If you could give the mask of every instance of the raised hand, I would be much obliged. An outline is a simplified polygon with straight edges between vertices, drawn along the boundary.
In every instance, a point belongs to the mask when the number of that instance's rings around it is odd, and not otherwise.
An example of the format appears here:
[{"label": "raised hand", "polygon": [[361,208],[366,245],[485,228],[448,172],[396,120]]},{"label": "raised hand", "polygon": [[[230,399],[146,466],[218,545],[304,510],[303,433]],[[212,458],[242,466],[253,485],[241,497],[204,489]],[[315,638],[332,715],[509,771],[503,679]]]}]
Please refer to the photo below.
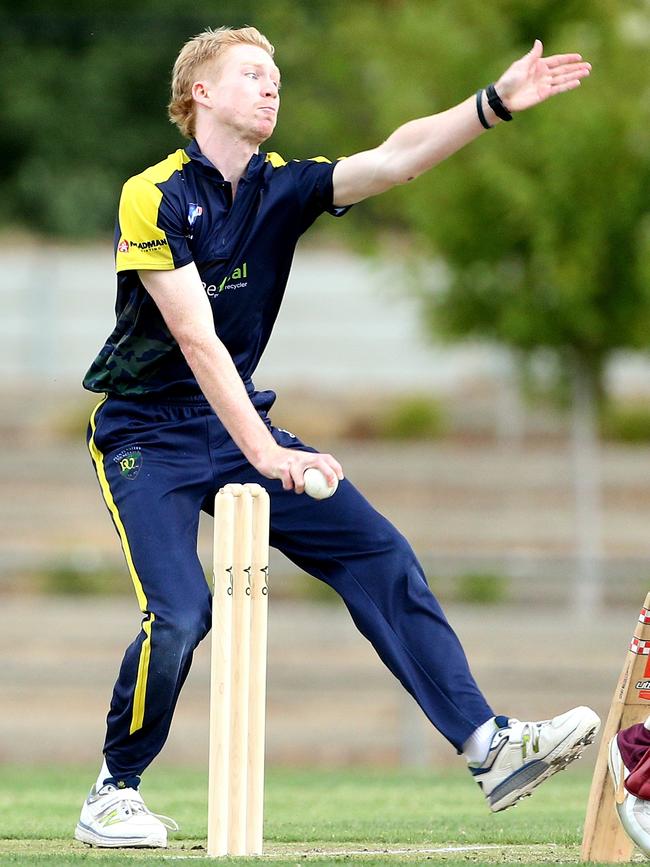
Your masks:
[{"label": "raised hand", "polygon": [[552,96],[577,88],[582,80],[590,74],[591,65],[583,60],[580,54],[558,54],[546,58],[542,57],[543,47],[541,40],[536,40],[531,51],[515,62],[507,69],[495,84],[496,91],[509,111],[520,111],[538,104]]}]

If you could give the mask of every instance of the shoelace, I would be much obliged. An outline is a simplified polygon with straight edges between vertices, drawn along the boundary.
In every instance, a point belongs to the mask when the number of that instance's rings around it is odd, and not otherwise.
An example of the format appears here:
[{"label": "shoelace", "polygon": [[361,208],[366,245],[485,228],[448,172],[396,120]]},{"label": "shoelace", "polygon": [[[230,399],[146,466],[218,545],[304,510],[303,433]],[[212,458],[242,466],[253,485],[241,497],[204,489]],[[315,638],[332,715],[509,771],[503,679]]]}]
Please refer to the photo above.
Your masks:
[{"label": "shoelace", "polygon": [[161,814],[157,814],[150,811],[146,810],[148,813],[158,819],[168,830],[175,831],[179,831],[180,829],[178,824],[173,818],[165,816]]},{"label": "shoelace", "polygon": [[139,814],[147,814],[157,819],[169,830],[174,831],[178,831],[179,827],[176,821],[170,817],[161,814],[157,814],[147,808],[145,804],[139,799],[134,799],[119,793],[118,789],[113,790],[118,793],[118,797],[109,804],[106,807],[99,815],[103,816],[112,810],[119,810],[127,817]]},{"label": "shoelace", "polygon": [[120,803],[120,807],[126,815],[147,814],[152,816],[162,822],[165,827],[173,831],[178,831],[179,827],[175,820],[170,817],[165,816],[161,814],[157,814],[147,808],[143,802],[136,800],[135,801],[125,797]]},{"label": "shoelace", "polygon": [[539,745],[541,729],[543,722],[521,722],[513,717],[509,721],[510,734],[509,739],[514,743],[521,743],[522,757],[527,759],[529,746],[531,747],[533,753],[539,752]]}]

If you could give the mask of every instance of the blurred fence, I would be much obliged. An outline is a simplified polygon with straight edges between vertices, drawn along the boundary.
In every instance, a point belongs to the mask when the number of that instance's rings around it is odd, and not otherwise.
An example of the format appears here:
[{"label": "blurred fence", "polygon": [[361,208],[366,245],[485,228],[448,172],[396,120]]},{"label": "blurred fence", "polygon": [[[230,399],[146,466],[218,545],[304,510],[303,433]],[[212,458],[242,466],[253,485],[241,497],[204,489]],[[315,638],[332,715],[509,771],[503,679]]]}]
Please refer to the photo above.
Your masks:
[{"label": "blurred fence", "polygon": [[[301,387],[350,393],[451,388],[467,377],[499,372],[500,354],[478,346],[432,347],[420,322],[417,301],[409,294],[405,269],[378,265],[341,251],[317,252],[307,250],[297,255],[281,314],[256,379],[272,387]],[[38,386],[75,387],[112,328],[115,287],[112,250],[108,245],[81,247],[17,242],[0,248],[3,276],[0,287],[3,315],[0,325],[0,372],[5,382],[27,380]]]},{"label": "blurred fence", "polygon": [[[299,254],[284,308],[257,381],[282,393],[272,417],[339,456],[350,479],[407,535],[422,560],[434,592],[448,603],[480,682],[498,709],[535,718],[561,711],[568,704],[585,700],[605,714],[634,616],[650,584],[650,447],[605,446],[602,451],[604,604],[597,632],[575,612],[576,536],[571,453],[558,420],[524,411],[513,389],[511,368],[502,354],[482,347],[444,348],[428,345],[398,269],[378,268],[347,254]],[[3,250],[0,419],[0,643],[4,664],[0,685],[5,711],[0,727],[0,760],[94,761],[99,753],[106,705],[118,659],[140,620],[119,547],[83,443],[84,418],[96,398],[83,394],[78,381],[111,327],[114,286],[110,248],[16,247]],[[321,763],[447,761],[454,757],[355,632],[341,605],[314,604],[313,582],[277,555],[272,564],[274,602],[270,654],[269,756],[271,761]],[[365,407],[369,413],[399,393],[423,392],[444,397],[466,435],[414,443],[341,439],[339,418]],[[200,649],[165,756],[168,761],[203,763],[206,749],[207,644]],[[612,366],[609,378],[618,393],[642,391],[648,369],[640,358],[627,358]],[[205,521],[198,544],[206,567],[210,562],[210,525]],[[45,702],[58,722],[44,736],[40,713]],[[128,598],[87,595],[98,590]],[[24,629],[29,621],[38,621],[38,631]],[[526,652],[512,654],[513,643]]]},{"label": "blurred fence", "polygon": [[[298,251],[280,316],[256,378],[265,387],[302,389],[357,398],[365,392],[378,393],[422,392],[452,393],[490,383],[498,399],[495,427],[506,432],[515,424],[511,392],[512,366],[508,354],[483,344],[463,343],[455,346],[432,343],[414,293],[413,276],[405,266],[362,258],[340,250],[317,251],[307,248]],[[41,389],[77,389],[83,374],[112,328],[115,287],[112,248],[108,245],[75,246],[20,240],[0,244],[2,318],[0,322],[0,375],[5,386],[28,384]],[[608,373],[610,386],[619,393],[650,393],[650,364],[644,356],[627,353],[611,364]],[[443,278],[436,268],[428,270],[427,280],[434,284]]]},{"label": "blurred fence", "polygon": [[[339,766],[353,764],[409,764],[421,767],[459,762],[454,750],[433,729],[412,700],[378,660],[370,645],[357,633],[344,607],[278,602],[272,594],[270,611],[267,755],[269,763]],[[140,616],[134,600],[7,598],[0,609],[0,692],[4,706],[0,722],[0,768],[3,762],[99,764],[106,712],[116,672],[125,647],[138,629]],[[566,612],[533,610],[450,607],[448,614],[463,643],[476,678],[496,711],[524,718],[547,718],[581,702],[591,704],[602,717],[606,714],[639,608],[613,611],[600,623],[574,621]],[[161,762],[207,767],[209,677],[209,640],[199,645]],[[38,628],[25,629],[25,623],[37,624]],[[586,761],[596,758],[592,749]]]},{"label": "blurred fence", "polygon": [[[347,474],[369,498],[408,537],[423,562],[432,587],[445,601],[506,601],[537,605],[571,605],[575,596],[575,522],[570,453],[562,440],[504,450],[496,441],[459,442],[448,441],[395,444],[380,442],[348,442],[319,438],[316,443],[333,451],[342,462]],[[54,404],[33,393],[28,397],[32,412],[44,416],[45,425],[5,432],[0,457],[2,492],[0,499],[0,592],[46,589],[71,593],[78,578],[80,591],[95,573],[109,583],[104,589],[130,591],[118,543],[83,443],[83,415],[78,415],[78,429],[72,438],[56,433]],[[603,567],[606,605],[636,606],[650,584],[650,487],[650,447],[609,446],[603,450]],[[310,582],[284,560],[273,565],[277,589],[282,595],[302,594]],[[210,526],[206,520],[199,540],[205,566],[210,562]],[[304,408],[317,413],[316,403]],[[279,408],[277,422],[285,421]]]},{"label": "blurred fence", "polygon": [[[334,449],[350,475],[378,507],[406,533],[425,564],[430,580],[444,598],[459,598],[458,579],[467,576],[468,596],[481,597],[481,575],[501,577],[504,597],[517,601],[570,603],[575,573],[575,523],[571,457],[556,420],[523,410],[514,390],[511,365],[502,353],[480,346],[432,347],[424,334],[414,299],[405,292],[406,271],[397,267],[377,266],[348,253],[303,251],[298,255],[280,319],[256,379],[259,387],[277,388],[281,395],[273,414],[275,424],[292,427],[320,447]],[[115,290],[110,246],[74,247],[20,242],[2,247],[0,370],[4,386],[0,394],[1,473],[0,536],[0,587],[11,588],[22,574],[62,567],[120,569],[120,555],[99,497],[82,441],[85,415],[94,400],[78,386],[83,373],[112,326]],[[650,534],[649,449],[608,446],[603,451],[603,565],[606,601],[633,600],[649,580]],[[476,441],[465,438],[409,444],[339,442],[340,418],[371,400],[369,412],[396,395],[415,392],[443,395],[465,430],[490,434]],[[618,393],[643,391],[649,367],[640,357],[626,357],[611,366],[609,380]]]}]

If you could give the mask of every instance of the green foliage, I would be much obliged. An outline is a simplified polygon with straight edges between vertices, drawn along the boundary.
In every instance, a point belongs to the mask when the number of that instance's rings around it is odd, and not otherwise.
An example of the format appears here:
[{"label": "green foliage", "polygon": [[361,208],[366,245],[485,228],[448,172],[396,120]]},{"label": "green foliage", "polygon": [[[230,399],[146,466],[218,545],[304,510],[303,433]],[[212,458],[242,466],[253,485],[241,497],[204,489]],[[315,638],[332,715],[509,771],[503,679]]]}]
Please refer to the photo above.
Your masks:
[{"label": "green foliage", "polygon": [[[171,69],[179,49],[188,38],[210,26],[255,24],[277,45],[276,57],[283,71],[283,103],[281,127],[268,146],[292,157],[324,154],[335,157],[367,145],[365,116],[355,85],[362,76],[360,67],[340,51],[339,36],[346,32],[343,0],[298,4],[284,0],[265,5],[246,0],[224,0],[219,5],[202,0],[189,4],[183,0],[143,0],[135,6],[122,1],[101,5],[87,0],[73,0],[62,7],[37,0],[26,0],[18,6],[0,3],[0,86],[5,97],[0,142],[3,169],[0,190],[4,205],[0,227],[16,227],[75,240],[111,234],[121,185],[125,179],[186,143],[166,116]],[[313,63],[316,52],[323,51],[323,62]]]},{"label": "green foliage", "polygon": [[369,94],[376,131],[392,129],[407,117],[442,109],[494,78],[540,36],[548,53],[579,49],[593,64],[593,75],[575,93],[563,94],[499,127],[413,183],[367,205],[376,219],[387,210],[395,228],[405,228],[417,239],[419,256],[441,256],[450,268],[445,288],[421,275],[421,297],[431,329],[450,338],[487,338],[529,353],[542,347],[556,353],[565,371],[578,361],[598,391],[606,358],[619,347],[647,350],[650,346],[650,209],[646,192],[650,178],[650,8],[644,0],[621,4],[598,0],[589,4],[503,0],[486,6],[471,0],[443,0],[435,4],[415,1],[386,8],[380,20],[366,15],[364,4],[355,4],[350,32],[361,36],[359,50],[377,73],[377,87]]},{"label": "green foliage", "polygon": [[431,397],[415,395],[403,399],[389,407],[379,422],[378,434],[381,438],[393,440],[416,440],[438,438],[446,429],[444,412],[440,404]]},{"label": "green foliage", "polygon": [[349,417],[343,427],[343,433],[346,438],[354,440],[379,440],[400,441],[434,439],[444,435],[448,428],[448,419],[443,405],[437,400],[429,395],[413,394],[398,398],[387,397],[381,401],[381,405],[374,404],[352,410]]},{"label": "green foliage", "polygon": [[184,143],[166,119],[169,73],[179,48],[188,37],[208,26],[255,24],[277,45],[276,58],[283,72],[282,110],[278,129],[268,146],[290,157],[324,153],[332,157],[374,146],[405,120],[442,110],[474,93],[541,37],[549,53],[578,49],[594,64],[593,76],[576,92],[563,95],[482,136],[480,140],[411,184],[362,203],[346,220],[346,237],[354,238],[365,251],[375,250],[387,231],[407,233],[426,260],[440,255],[449,265],[449,280],[443,289],[422,275],[419,286],[430,328],[453,339],[471,336],[502,342],[528,353],[543,346],[567,360],[569,347],[598,382],[609,352],[622,347],[647,350],[650,332],[650,83],[650,5],[644,0],[615,3],[610,0],[497,0],[487,5],[479,0],[379,0],[254,3],[249,0],[224,0],[217,8],[206,0],[100,4],[77,0],[58,8],[39,0],[27,0],[18,7],[0,4],[0,83],[5,99],[0,148],[4,170],[0,179],[4,224],[77,239],[110,233],[122,181]]},{"label": "green foliage", "polygon": [[340,596],[325,582],[303,574],[291,576],[282,582],[282,576],[278,582],[274,576],[273,589],[274,598],[280,598],[311,602],[317,604],[340,605]]},{"label": "green foliage", "polygon": [[470,572],[459,576],[456,585],[456,601],[469,604],[491,605],[506,602],[508,594],[508,580],[504,575],[478,572]]},{"label": "green foliage", "polygon": [[37,581],[40,592],[62,595],[80,596],[109,595],[132,593],[132,587],[126,575],[102,568],[86,568],[72,564],[59,564],[40,574]]},{"label": "green foliage", "polygon": [[644,403],[636,405],[608,405],[604,410],[601,417],[601,427],[606,439],[632,444],[650,444],[650,407]]},{"label": "green foliage", "polygon": [[[450,266],[451,278],[445,290],[424,289],[431,326],[451,337],[485,337],[530,352],[542,346],[552,350],[567,364],[578,356],[597,382],[609,353],[622,346],[647,350],[650,335],[649,212],[645,191],[650,175],[650,121],[647,96],[650,83],[650,41],[633,40],[627,21],[634,8],[647,29],[650,25],[650,9],[643,3],[620,6],[600,0],[580,9],[576,17],[554,16],[551,3],[539,32],[551,51],[576,46],[594,63],[594,75],[575,93],[564,95],[515,119],[514,124],[495,130],[420,181],[405,209],[425,252],[441,254]],[[514,36],[530,13],[523,5],[510,4],[512,20],[503,23],[503,33]],[[500,39],[489,48],[497,56]]]}]

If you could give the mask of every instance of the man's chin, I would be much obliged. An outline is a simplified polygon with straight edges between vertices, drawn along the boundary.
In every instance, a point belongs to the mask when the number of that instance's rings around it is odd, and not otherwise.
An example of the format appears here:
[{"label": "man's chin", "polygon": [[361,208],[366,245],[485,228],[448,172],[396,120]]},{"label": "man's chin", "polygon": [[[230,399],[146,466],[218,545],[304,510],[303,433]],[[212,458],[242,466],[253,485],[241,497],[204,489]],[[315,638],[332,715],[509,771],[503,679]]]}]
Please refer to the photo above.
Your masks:
[{"label": "man's chin", "polygon": [[277,123],[277,113],[266,109],[262,110],[256,111],[253,118],[253,125],[258,132],[268,138],[273,132]]},{"label": "man's chin", "polygon": [[261,123],[246,131],[241,133],[243,138],[256,146],[259,146],[269,139],[273,134],[275,127],[275,123],[272,124],[268,123]]},{"label": "man's chin", "polygon": [[274,120],[273,123],[265,122],[267,123],[260,124],[256,130],[257,135],[259,139],[260,145],[271,137],[275,129],[276,124]]}]

